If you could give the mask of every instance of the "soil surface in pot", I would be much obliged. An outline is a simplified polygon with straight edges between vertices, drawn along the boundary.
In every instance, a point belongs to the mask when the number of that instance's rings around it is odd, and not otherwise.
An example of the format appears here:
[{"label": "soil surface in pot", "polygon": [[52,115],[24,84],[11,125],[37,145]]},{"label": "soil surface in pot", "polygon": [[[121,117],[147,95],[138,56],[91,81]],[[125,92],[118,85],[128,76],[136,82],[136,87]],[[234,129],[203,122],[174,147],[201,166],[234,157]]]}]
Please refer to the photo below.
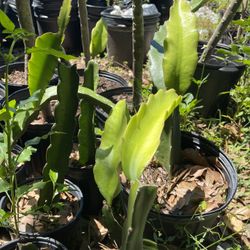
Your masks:
[{"label": "soil surface in pot", "polygon": [[187,215],[191,216],[192,215],[211,211],[219,207],[225,203],[228,185],[222,172],[220,164],[215,157],[205,157],[197,150],[189,148],[184,150],[183,151],[183,164],[180,170],[175,172],[171,179],[167,171],[159,164],[153,161],[146,168],[141,177],[141,183],[146,184],[157,185],[157,195],[156,202],[153,209],[164,214]]},{"label": "soil surface in pot", "polygon": [[[103,92],[109,89],[121,87],[121,84],[115,81],[110,80],[106,77],[102,76],[99,76],[99,82],[97,87],[96,92],[99,93]],[[80,76],[79,82],[84,86],[83,84],[84,82],[84,77]]]},{"label": "soil surface in pot", "polygon": [[[59,227],[65,225],[74,219],[76,214],[79,209],[79,200],[73,195],[69,192],[64,192],[60,193],[60,199],[58,203],[57,202],[53,208],[48,213],[42,212],[38,209],[37,203],[39,198],[39,190],[35,189],[35,190],[29,192],[20,199],[18,203],[19,209],[20,214],[18,227],[19,227],[20,232],[31,233],[37,232],[42,233],[48,232],[54,230]],[[14,223],[13,218],[10,223]]]},{"label": "soil surface in pot", "polygon": [[[26,81],[24,72],[23,71],[13,70],[8,76],[8,81],[11,83],[18,85],[27,85],[27,81]],[[107,90],[108,89],[113,88],[120,87],[120,84],[114,81],[112,81],[104,77],[100,76],[99,79],[99,83],[97,89],[97,93],[100,93]],[[81,76],[80,78],[80,83],[84,82],[83,81],[83,79]],[[4,79],[1,80],[4,81]]]},{"label": "soil surface in pot", "polygon": [[[20,85],[27,85],[27,81],[26,81],[24,72],[23,71],[13,70],[8,76],[8,81],[13,84]],[[2,80],[4,80],[3,78]]]}]

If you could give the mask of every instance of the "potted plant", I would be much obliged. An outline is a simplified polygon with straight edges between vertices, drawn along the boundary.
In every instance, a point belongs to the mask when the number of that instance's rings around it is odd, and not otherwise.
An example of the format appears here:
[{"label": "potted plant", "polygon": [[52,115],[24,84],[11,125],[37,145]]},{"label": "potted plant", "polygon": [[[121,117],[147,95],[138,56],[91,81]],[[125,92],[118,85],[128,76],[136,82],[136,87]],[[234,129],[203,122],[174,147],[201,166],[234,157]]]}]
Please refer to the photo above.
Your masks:
[{"label": "potted plant", "polygon": [[[181,236],[178,232],[178,226],[182,229],[185,227],[191,234],[203,231],[205,226],[211,225],[215,222],[216,216],[224,210],[232,199],[235,193],[237,186],[237,181],[236,172],[230,160],[226,157],[224,153],[217,148],[211,143],[197,135],[191,134],[181,133],[179,128],[178,109],[166,123],[158,151],[158,156],[161,155],[165,159],[161,159],[162,164],[165,164],[166,172],[172,173],[172,182],[171,189],[179,185],[185,171],[190,178],[188,171],[197,171],[190,165],[185,165],[185,161],[181,156],[183,151],[185,153],[186,161],[194,165],[201,164],[202,171],[211,171],[220,178],[220,182],[224,190],[222,196],[226,196],[225,200],[218,202],[216,207],[206,210],[202,204],[211,204],[207,196],[203,196],[196,200],[196,205],[195,210],[189,211],[186,215],[177,205],[177,211],[170,209],[167,214],[160,213],[155,209],[150,212],[148,219],[153,226],[160,230],[159,226],[163,227],[167,235],[176,237]],[[164,59],[155,51],[150,55],[151,59],[155,59],[159,63],[152,65],[151,69],[152,77],[158,88],[168,89],[175,88],[178,93],[183,95],[189,87],[191,82],[192,76],[195,70],[198,57],[197,52],[198,34],[195,28],[195,20],[189,5],[186,1],[175,1],[171,10],[170,18],[167,25],[167,34],[163,32],[156,35],[164,37]],[[191,200],[179,199],[184,204],[191,204]],[[193,193],[190,189],[184,186],[184,196],[191,191]],[[196,157],[203,159],[202,163],[195,160]],[[109,169],[111,164],[106,163],[105,167]],[[168,199],[171,192],[166,193]],[[211,157],[217,160],[211,162]],[[178,35],[178,43],[176,42],[177,38],[175,35]],[[102,157],[106,156],[104,150]],[[205,159],[200,155],[205,155]],[[131,150],[135,147],[130,146]],[[191,155],[195,155],[194,159]],[[162,191],[158,190],[159,194]],[[203,189],[204,194],[207,194]],[[133,231],[133,226],[130,230]],[[191,150],[186,149],[191,148]]]},{"label": "potted plant", "polygon": [[[98,214],[102,205],[102,197],[99,192],[94,180],[93,175],[93,166],[95,162],[95,154],[97,145],[97,141],[95,131],[95,125],[94,121],[95,111],[95,106],[87,100],[82,99],[79,104],[80,112],[78,119],[78,129],[77,138],[74,144],[74,149],[70,157],[71,163],[67,174],[70,180],[77,184],[81,189],[84,195],[84,202],[83,215],[94,215]],[[84,74],[84,86],[89,89],[95,91],[97,87],[98,81],[98,68],[97,64],[90,60]]]},{"label": "potted plant", "polygon": [[[148,213],[153,203],[156,193],[156,187],[147,185],[141,187],[140,180],[141,174],[153,156],[160,142],[161,131],[163,130],[165,120],[170,116],[172,112],[178,105],[182,98],[176,94],[174,90],[160,90],[154,95],[150,95],[147,103],[143,103],[140,107],[137,113],[130,118],[126,105],[125,100],[119,101],[113,109],[111,114],[106,121],[100,145],[96,152],[96,160],[94,168],[94,176],[101,193],[105,197],[106,203],[103,208],[103,219],[110,230],[112,237],[114,237],[120,249],[144,249],[143,234]],[[130,182],[131,187],[129,192],[127,216],[123,225],[120,225],[114,217],[111,206],[114,198],[118,195],[121,190],[120,175],[122,170]]]},{"label": "potted plant", "polygon": [[[166,209],[165,214],[154,212],[154,216],[150,218],[151,223],[157,227],[161,224],[167,235],[175,235],[178,239],[178,226],[182,229],[186,226],[187,230],[192,234],[204,230],[204,226],[213,224],[217,215],[228,205],[236,191],[237,185],[237,181],[236,172],[230,160],[217,148],[210,142],[196,135],[181,133],[179,126],[179,113],[177,108],[173,115],[166,124],[159,149],[159,153],[164,156],[165,165],[172,176],[172,185],[167,192],[163,197],[163,204],[171,205],[176,204],[176,208]],[[154,83],[158,89],[162,89],[174,88],[178,94],[184,95],[190,86],[193,74],[195,71],[198,58],[197,50],[198,40],[198,35],[195,24],[195,18],[187,1],[182,0],[180,1],[175,1],[170,10],[170,17],[166,24],[162,27],[156,37],[163,40],[164,50],[163,56],[155,49],[150,50],[151,72],[152,78]],[[191,165],[185,167],[185,158],[190,163],[200,165],[202,170],[207,166],[211,170],[215,170],[214,174],[222,171],[220,175],[224,179],[226,191],[224,202],[209,211],[199,209],[200,202],[204,201],[207,209],[210,203],[205,190],[202,196],[195,201],[189,200],[185,200],[190,189],[184,185],[183,192],[183,197],[177,195],[172,196],[171,190],[175,190],[184,183],[180,184],[185,178],[180,176],[185,172],[185,168],[189,170],[195,171]],[[209,161],[205,162],[198,162],[189,155],[196,155],[195,158],[202,154],[206,157],[212,156],[216,158],[218,163]],[[193,203],[197,203],[195,209],[186,213],[183,210],[185,206]],[[186,148],[193,148],[186,154],[185,152]],[[178,204],[173,201],[177,196]],[[166,152],[166,148],[171,150]],[[186,205],[181,206],[181,202]],[[194,194],[191,190],[191,196]],[[172,202],[167,199],[173,199]],[[180,178],[181,182],[177,179]],[[163,192],[166,192],[165,188]]]},{"label": "potted plant", "polygon": [[[6,144],[6,152],[3,150],[3,159],[2,166],[3,172],[1,178],[3,184],[5,184],[5,191],[11,205],[10,210],[4,214],[9,215],[14,219],[10,220],[13,225],[14,232],[17,237],[21,234],[27,234],[27,229],[21,229],[22,221],[21,217],[22,211],[20,203],[20,200],[24,193],[29,193],[30,190],[36,188],[41,188],[44,184],[41,185],[41,182],[35,182],[34,185],[24,185],[17,187],[15,169],[18,163],[28,160],[33,150],[31,146],[27,146],[18,156],[12,156],[11,151],[17,140],[23,131],[19,128],[28,120],[26,116],[20,118],[20,113],[24,112],[25,113],[34,112],[40,104],[43,94],[43,90],[31,97],[31,101],[27,100],[28,107],[14,111],[11,110],[15,107],[15,101],[9,102],[8,97],[8,91],[6,87],[6,103],[1,113],[6,114],[1,118],[5,121],[4,136],[4,141]],[[63,13],[69,6],[69,2],[65,1],[60,18],[61,26],[61,35],[55,34],[60,43],[64,30],[65,24],[63,21],[67,20],[69,14],[67,11]],[[75,197],[76,201],[79,205],[78,209],[80,210],[82,205],[81,197],[81,193],[76,186],[71,186],[74,191],[67,191]],[[73,230],[72,227],[79,217],[80,212],[74,211],[74,216],[68,226]],[[64,231],[66,226],[59,226],[59,229],[51,232],[58,236]],[[78,79],[74,77],[75,90],[77,96]],[[4,196],[1,203],[3,209],[5,206],[7,201]],[[64,86],[65,76],[60,78],[62,79],[61,86]],[[56,185],[53,190],[55,195],[58,190]],[[50,213],[53,207],[52,202],[50,207],[48,206]],[[5,84],[7,88],[8,80],[7,75]],[[32,62],[36,64],[35,60],[32,56]],[[7,64],[7,73],[8,71],[8,62]],[[35,89],[30,88],[32,92]],[[56,232],[57,230],[61,231],[60,233]],[[67,69],[66,72],[61,74],[67,74]],[[35,96],[35,100],[32,100]],[[18,121],[20,125],[17,125]],[[49,163],[52,160],[48,160]],[[71,78],[68,77],[67,80]]]},{"label": "potted plant", "polygon": [[[229,92],[236,85],[243,74],[245,70],[246,66],[241,62],[241,56],[239,55],[230,56],[230,47],[223,44],[218,44],[213,54],[209,59],[204,62],[198,62],[196,70],[194,74],[194,78],[200,80],[205,79],[203,83],[198,88],[197,84],[193,83],[188,91],[194,95],[199,100],[202,107],[199,112],[202,116],[207,118],[212,117],[218,115],[218,110],[223,113],[226,113],[228,107],[229,99]],[[200,42],[197,50],[201,53],[207,45],[201,42]],[[222,50],[228,52],[228,54],[222,52]]]},{"label": "potted plant", "polygon": [[[32,3],[35,19],[37,24],[38,34],[40,35],[47,32],[56,32],[58,27],[57,24],[57,19],[62,2],[63,1],[55,1],[51,2],[51,1],[36,0]],[[77,5],[77,1],[71,0],[72,4],[71,17],[68,27],[65,34],[65,38],[63,46],[68,53],[79,54],[82,50],[81,46],[80,31],[80,25],[78,15]]]},{"label": "potted plant", "polygon": [[96,25],[96,24],[101,18],[101,12],[108,8],[108,6],[112,6],[113,1],[99,0],[90,0],[86,1],[87,6],[88,20],[88,24],[90,35],[93,29]]},{"label": "potted plant", "polygon": [[216,57],[217,53],[216,50],[220,52],[222,48],[229,51],[231,49],[227,47],[222,45],[217,45],[220,39],[230,22],[232,21],[240,6],[242,1],[235,0],[231,1],[222,18],[208,42],[207,45],[202,51],[198,64],[197,69],[195,76],[198,79],[202,79],[208,75],[206,83],[202,85],[199,91],[198,96],[202,103],[204,107],[201,112],[205,116],[209,116],[214,114],[219,107],[224,113],[228,104],[229,96],[228,92],[235,86],[242,75],[245,69],[245,65],[236,61],[241,59],[241,55],[237,56],[228,56],[227,54],[219,53],[219,57],[225,58],[223,63],[220,66],[213,57],[212,61],[211,58],[212,55]]},{"label": "potted plant", "polygon": [[[130,87],[121,88],[117,88],[113,90],[108,90],[102,93],[102,95],[110,99],[115,102],[117,102],[116,97],[120,98],[121,95],[123,99],[127,97],[127,98],[130,103],[130,110],[132,113],[137,110],[138,110],[142,99],[142,78],[143,64],[145,57],[145,47],[141,46],[144,42],[144,19],[143,14],[142,3],[140,0],[136,0],[132,2],[134,6],[133,11],[133,23],[132,21],[133,30],[132,34],[133,40],[132,46],[133,50],[131,54],[131,64],[133,69],[134,79],[132,88]],[[107,114],[103,111],[97,110],[97,116],[99,123],[100,127],[103,127],[103,124],[107,118]],[[130,97],[132,93],[132,102]],[[156,17],[157,15],[153,16]]]},{"label": "potted plant", "polygon": [[[113,57],[114,61],[120,64],[127,62],[129,67],[132,68],[133,61],[132,32],[132,13],[125,15],[122,14],[122,9],[117,13],[114,7],[110,7],[102,12],[102,16],[103,20],[107,27],[108,36],[107,51],[109,57]],[[143,44],[144,52],[144,60],[146,59],[146,55],[149,49],[151,40],[152,40],[156,27],[157,21],[158,23],[159,14],[156,8],[154,8],[155,12],[153,14],[144,12],[143,16],[144,22],[143,30],[144,38]],[[126,49],[120,50],[121,47]]]}]

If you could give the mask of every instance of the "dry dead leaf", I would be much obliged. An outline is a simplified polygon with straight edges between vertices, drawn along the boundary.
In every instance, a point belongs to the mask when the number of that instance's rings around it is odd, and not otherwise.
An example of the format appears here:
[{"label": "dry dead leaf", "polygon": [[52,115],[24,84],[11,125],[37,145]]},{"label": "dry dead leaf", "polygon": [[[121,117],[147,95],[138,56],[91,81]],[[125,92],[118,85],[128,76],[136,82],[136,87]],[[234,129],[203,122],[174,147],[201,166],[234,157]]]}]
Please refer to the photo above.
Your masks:
[{"label": "dry dead leaf", "polygon": [[202,156],[199,151],[191,148],[187,148],[183,150],[184,159],[185,159],[192,162],[193,164],[202,166],[207,167],[209,167],[210,166],[208,162],[205,158],[205,157]]},{"label": "dry dead leaf", "polygon": [[242,232],[244,229],[244,223],[235,216],[232,214],[229,213],[227,214],[223,217],[224,222],[228,228],[232,230],[234,232]]},{"label": "dry dead leaf", "polygon": [[232,212],[230,213],[232,213],[239,219],[243,221],[249,220],[250,218],[250,208],[249,206],[245,206],[240,208],[230,211]]},{"label": "dry dead leaf", "polygon": [[99,221],[95,219],[91,219],[89,224],[90,228],[90,231],[93,238],[96,242],[102,241],[106,236],[108,233],[108,229],[103,226],[100,221]]}]

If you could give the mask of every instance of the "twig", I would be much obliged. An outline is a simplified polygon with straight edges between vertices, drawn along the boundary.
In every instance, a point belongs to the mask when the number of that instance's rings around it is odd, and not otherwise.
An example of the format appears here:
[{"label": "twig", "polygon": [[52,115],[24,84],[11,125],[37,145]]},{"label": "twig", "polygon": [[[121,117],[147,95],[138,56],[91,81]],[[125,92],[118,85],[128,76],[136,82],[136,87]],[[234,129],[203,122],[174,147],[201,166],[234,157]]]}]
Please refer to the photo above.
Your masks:
[{"label": "twig", "polygon": [[199,60],[199,63],[204,63],[209,57],[213,52],[222,35],[233,18],[236,13],[242,2],[242,0],[232,0],[226,11],[223,16],[219,24],[215,30],[213,34],[209,40],[206,47],[203,52]]}]

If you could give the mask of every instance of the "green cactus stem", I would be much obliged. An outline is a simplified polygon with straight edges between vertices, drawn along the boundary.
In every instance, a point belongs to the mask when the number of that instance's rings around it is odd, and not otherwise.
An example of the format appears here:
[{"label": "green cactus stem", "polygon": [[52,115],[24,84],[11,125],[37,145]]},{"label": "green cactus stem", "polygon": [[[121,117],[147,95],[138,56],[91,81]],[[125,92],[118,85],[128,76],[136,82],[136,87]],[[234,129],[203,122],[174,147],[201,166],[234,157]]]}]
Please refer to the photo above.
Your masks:
[{"label": "green cactus stem", "polygon": [[143,15],[142,4],[142,0],[133,0],[133,68],[134,76],[133,97],[133,105],[135,110],[138,110],[141,102],[142,82],[143,63],[144,57],[144,50],[143,46],[144,42],[144,24]]},{"label": "green cactus stem", "polygon": [[57,90],[58,102],[57,106],[55,110],[55,123],[52,129],[51,139],[51,143],[47,151],[47,162],[43,170],[43,180],[47,182],[44,188],[40,191],[40,195],[39,204],[41,205],[45,204],[50,205],[53,199],[54,186],[50,178],[51,171],[57,174],[57,183],[63,183],[66,174],[68,170],[69,158],[72,148],[72,140],[75,127],[75,115],[77,110],[78,104],[78,96],[77,98],[78,90],[79,78],[76,71],[76,66],[67,66],[61,63],[58,70],[59,76],[61,81],[58,85]]},{"label": "green cactus stem", "polygon": [[86,4],[86,0],[78,0],[78,7],[80,19],[81,31],[81,37],[82,45],[85,57],[85,65],[86,63],[86,66],[90,59],[90,40],[89,35],[88,16],[87,8]]}]

